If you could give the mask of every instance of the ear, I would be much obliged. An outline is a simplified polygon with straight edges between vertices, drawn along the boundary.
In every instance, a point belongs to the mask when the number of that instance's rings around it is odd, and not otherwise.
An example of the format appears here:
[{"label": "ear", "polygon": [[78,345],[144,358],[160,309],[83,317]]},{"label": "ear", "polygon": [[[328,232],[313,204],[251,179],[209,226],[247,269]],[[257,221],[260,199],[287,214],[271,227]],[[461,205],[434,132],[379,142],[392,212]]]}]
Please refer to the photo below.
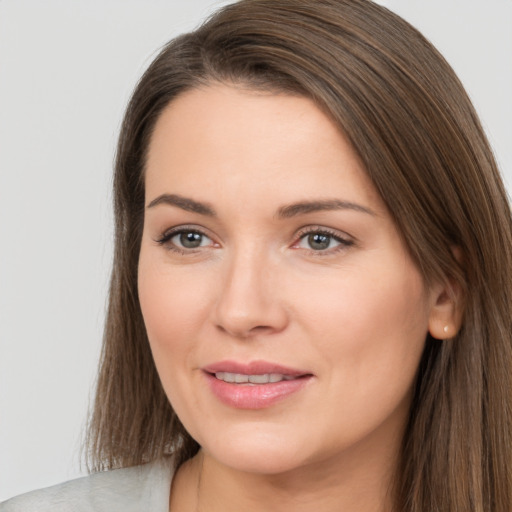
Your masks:
[{"label": "ear", "polygon": [[446,283],[435,286],[431,289],[432,297],[432,306],[430,312],[428,325],[430,335],[434,338],[441,340],[454,337],[458,332],[461,326],[464,307],[461,286],[452,279],[448,279]]}]

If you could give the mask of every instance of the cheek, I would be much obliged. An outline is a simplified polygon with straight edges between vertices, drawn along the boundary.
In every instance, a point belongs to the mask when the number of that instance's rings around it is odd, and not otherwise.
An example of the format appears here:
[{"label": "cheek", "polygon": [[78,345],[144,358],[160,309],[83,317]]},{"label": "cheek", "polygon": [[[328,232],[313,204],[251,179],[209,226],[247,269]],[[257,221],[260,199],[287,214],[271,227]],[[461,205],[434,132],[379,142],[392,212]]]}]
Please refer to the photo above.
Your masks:
[{"label": "cheek", "polygon": [[[148,336],[155,361],[159,371],[165,371],[166,366],[179,359],[183,363],[180,357],[189,349],[188,339],[192,339],[207,313],[207,281],[197,278],[191,279],[187,272],[179,268],[171,268],[160,261],[154,261],[154,255],[148,255],[142,250],[140,258],[138,276],[138,289],[141,308]],[[174,356],[169,358],[169,353]]]},{"label": "cheek", "polygon": [[139,262],[138,287],[140,304],[152,354],[159,377],[166,394],[174,409],[181,412],[198,408],[197,398],[191,391],[187,371],[194,367],[194,344],[189,341],[199,338],[198,334],[208,310],[206,306],[207,296],[206,280],[192,279],[186,269],[172,268],[160,256],[149,251],[146,255],[143,248]]},{"label": "cheek", "polygon": [[[302,316],[304,329],[309,329],[308,338],[316,341],[312,360],[319,362],[318,368],[327,392],[318,397],[317,405],[323,416],[324,436],[330,443],[330,449],[353,442],[374,431],[380,425],[387,425],[391,432],[398,432],[408,413],[412,387],[425,342],[428,319],[428,310],[421,278],[416,271],[374,272],[347,274],[335,283],[323,283],[308,301],[309,306],[304,308]],[[333,434],[332,425],[344,425],[343,434]]]},{"label": "cheek", "polygon": [[297,316],[302,319],[304,328],[309,330],[309,337],[316,340],[326,368],[341,389],[358,389],[363,393],[380,393],[379,386],[396,393],[392,383],[403,388],[411,386],[422,353],[428,327],[428,306],[421,277],[412,265],[399,266],[395,269],[385,266],[379,267],[366,267],[366,272],[347,272],[334,282],[317,283],[314,293]]}]

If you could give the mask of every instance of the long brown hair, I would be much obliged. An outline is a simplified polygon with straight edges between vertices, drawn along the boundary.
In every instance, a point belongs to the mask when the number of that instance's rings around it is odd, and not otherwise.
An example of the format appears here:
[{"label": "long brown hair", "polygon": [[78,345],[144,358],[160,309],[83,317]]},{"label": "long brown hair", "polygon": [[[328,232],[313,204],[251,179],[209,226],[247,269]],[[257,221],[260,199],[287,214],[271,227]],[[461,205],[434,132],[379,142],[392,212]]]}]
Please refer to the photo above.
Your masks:
[{"label": "long brown hair", "polygon": [[427,282],[450,279],[464,291],[464,322],[456,337],[439,342],[427,337],[395,482],[395,511],[412,512],[508,512],[512,504],[512,224],[509,204],[491,151],[471,102],[450,66],[423,36],[395,14],[367,0],[243,0],[221,10],[195,31],[175,39],[164,48],[142,77],[128,107],[119,139],[114,182],[116,230],[115,255],[106,328],[95,405],[89,429],[90,463],[94,470],[139,464],[174,452],[176,465],[197,452],[199,446],[186,432],[168,402],[153,363],[138,300],[137,269],[144,211],[144,168],[147,148],[155,123],[164,108],[182,92],[212,82],[239,84],[247,87],[309,96],[340,126],[361,158],[369,175],[387,205],[412,256]]}]

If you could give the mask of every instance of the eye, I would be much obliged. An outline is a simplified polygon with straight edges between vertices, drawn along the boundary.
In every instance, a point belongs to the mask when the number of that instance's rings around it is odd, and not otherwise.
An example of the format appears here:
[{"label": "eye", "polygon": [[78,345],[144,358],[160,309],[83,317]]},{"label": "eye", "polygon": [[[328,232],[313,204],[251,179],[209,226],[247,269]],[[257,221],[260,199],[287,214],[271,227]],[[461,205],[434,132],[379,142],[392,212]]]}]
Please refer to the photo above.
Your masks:
[{"label": "eye", "polygon": [[353,241],[324,229],[320,230],[318,229],[314,229],[301,234],[298,242],[294,247],[305,249],[319,253],[320,252],[330,252],[343,249],[353,245]]},{"label": "eye", "polygon": [[175,234],[171,237],[169,241],[178,247],[182,247],[188,249],[193,249],[210,244],[207,243],[212,241],[203,234],[196,231],[182,231]]},{"label": "eye", "polygon": [[197,229],[182,227],[170,230],[163,234],[156,242],[166,248],[183,254],[202,247],[211,247],[215,245],[213,241],[206,235]]}]

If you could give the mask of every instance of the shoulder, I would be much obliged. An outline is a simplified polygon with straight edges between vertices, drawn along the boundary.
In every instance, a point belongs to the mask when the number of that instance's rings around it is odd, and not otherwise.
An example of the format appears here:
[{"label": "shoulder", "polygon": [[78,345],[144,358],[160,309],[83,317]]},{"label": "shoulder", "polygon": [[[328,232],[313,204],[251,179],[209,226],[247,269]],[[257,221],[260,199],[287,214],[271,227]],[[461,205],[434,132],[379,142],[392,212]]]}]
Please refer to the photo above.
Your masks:
[{"label": "shoulder", "polygon": [[140,466],[125,468],[92,474],[88,476],[69,481],[58,485],[24,494],[0,504],[0,512],[117,512],[138,512],[142,510],[151,510],[155,512],[161,512],[168,511],[170,489],[172,477],[172,464],[170,459],[166,458]]}]

